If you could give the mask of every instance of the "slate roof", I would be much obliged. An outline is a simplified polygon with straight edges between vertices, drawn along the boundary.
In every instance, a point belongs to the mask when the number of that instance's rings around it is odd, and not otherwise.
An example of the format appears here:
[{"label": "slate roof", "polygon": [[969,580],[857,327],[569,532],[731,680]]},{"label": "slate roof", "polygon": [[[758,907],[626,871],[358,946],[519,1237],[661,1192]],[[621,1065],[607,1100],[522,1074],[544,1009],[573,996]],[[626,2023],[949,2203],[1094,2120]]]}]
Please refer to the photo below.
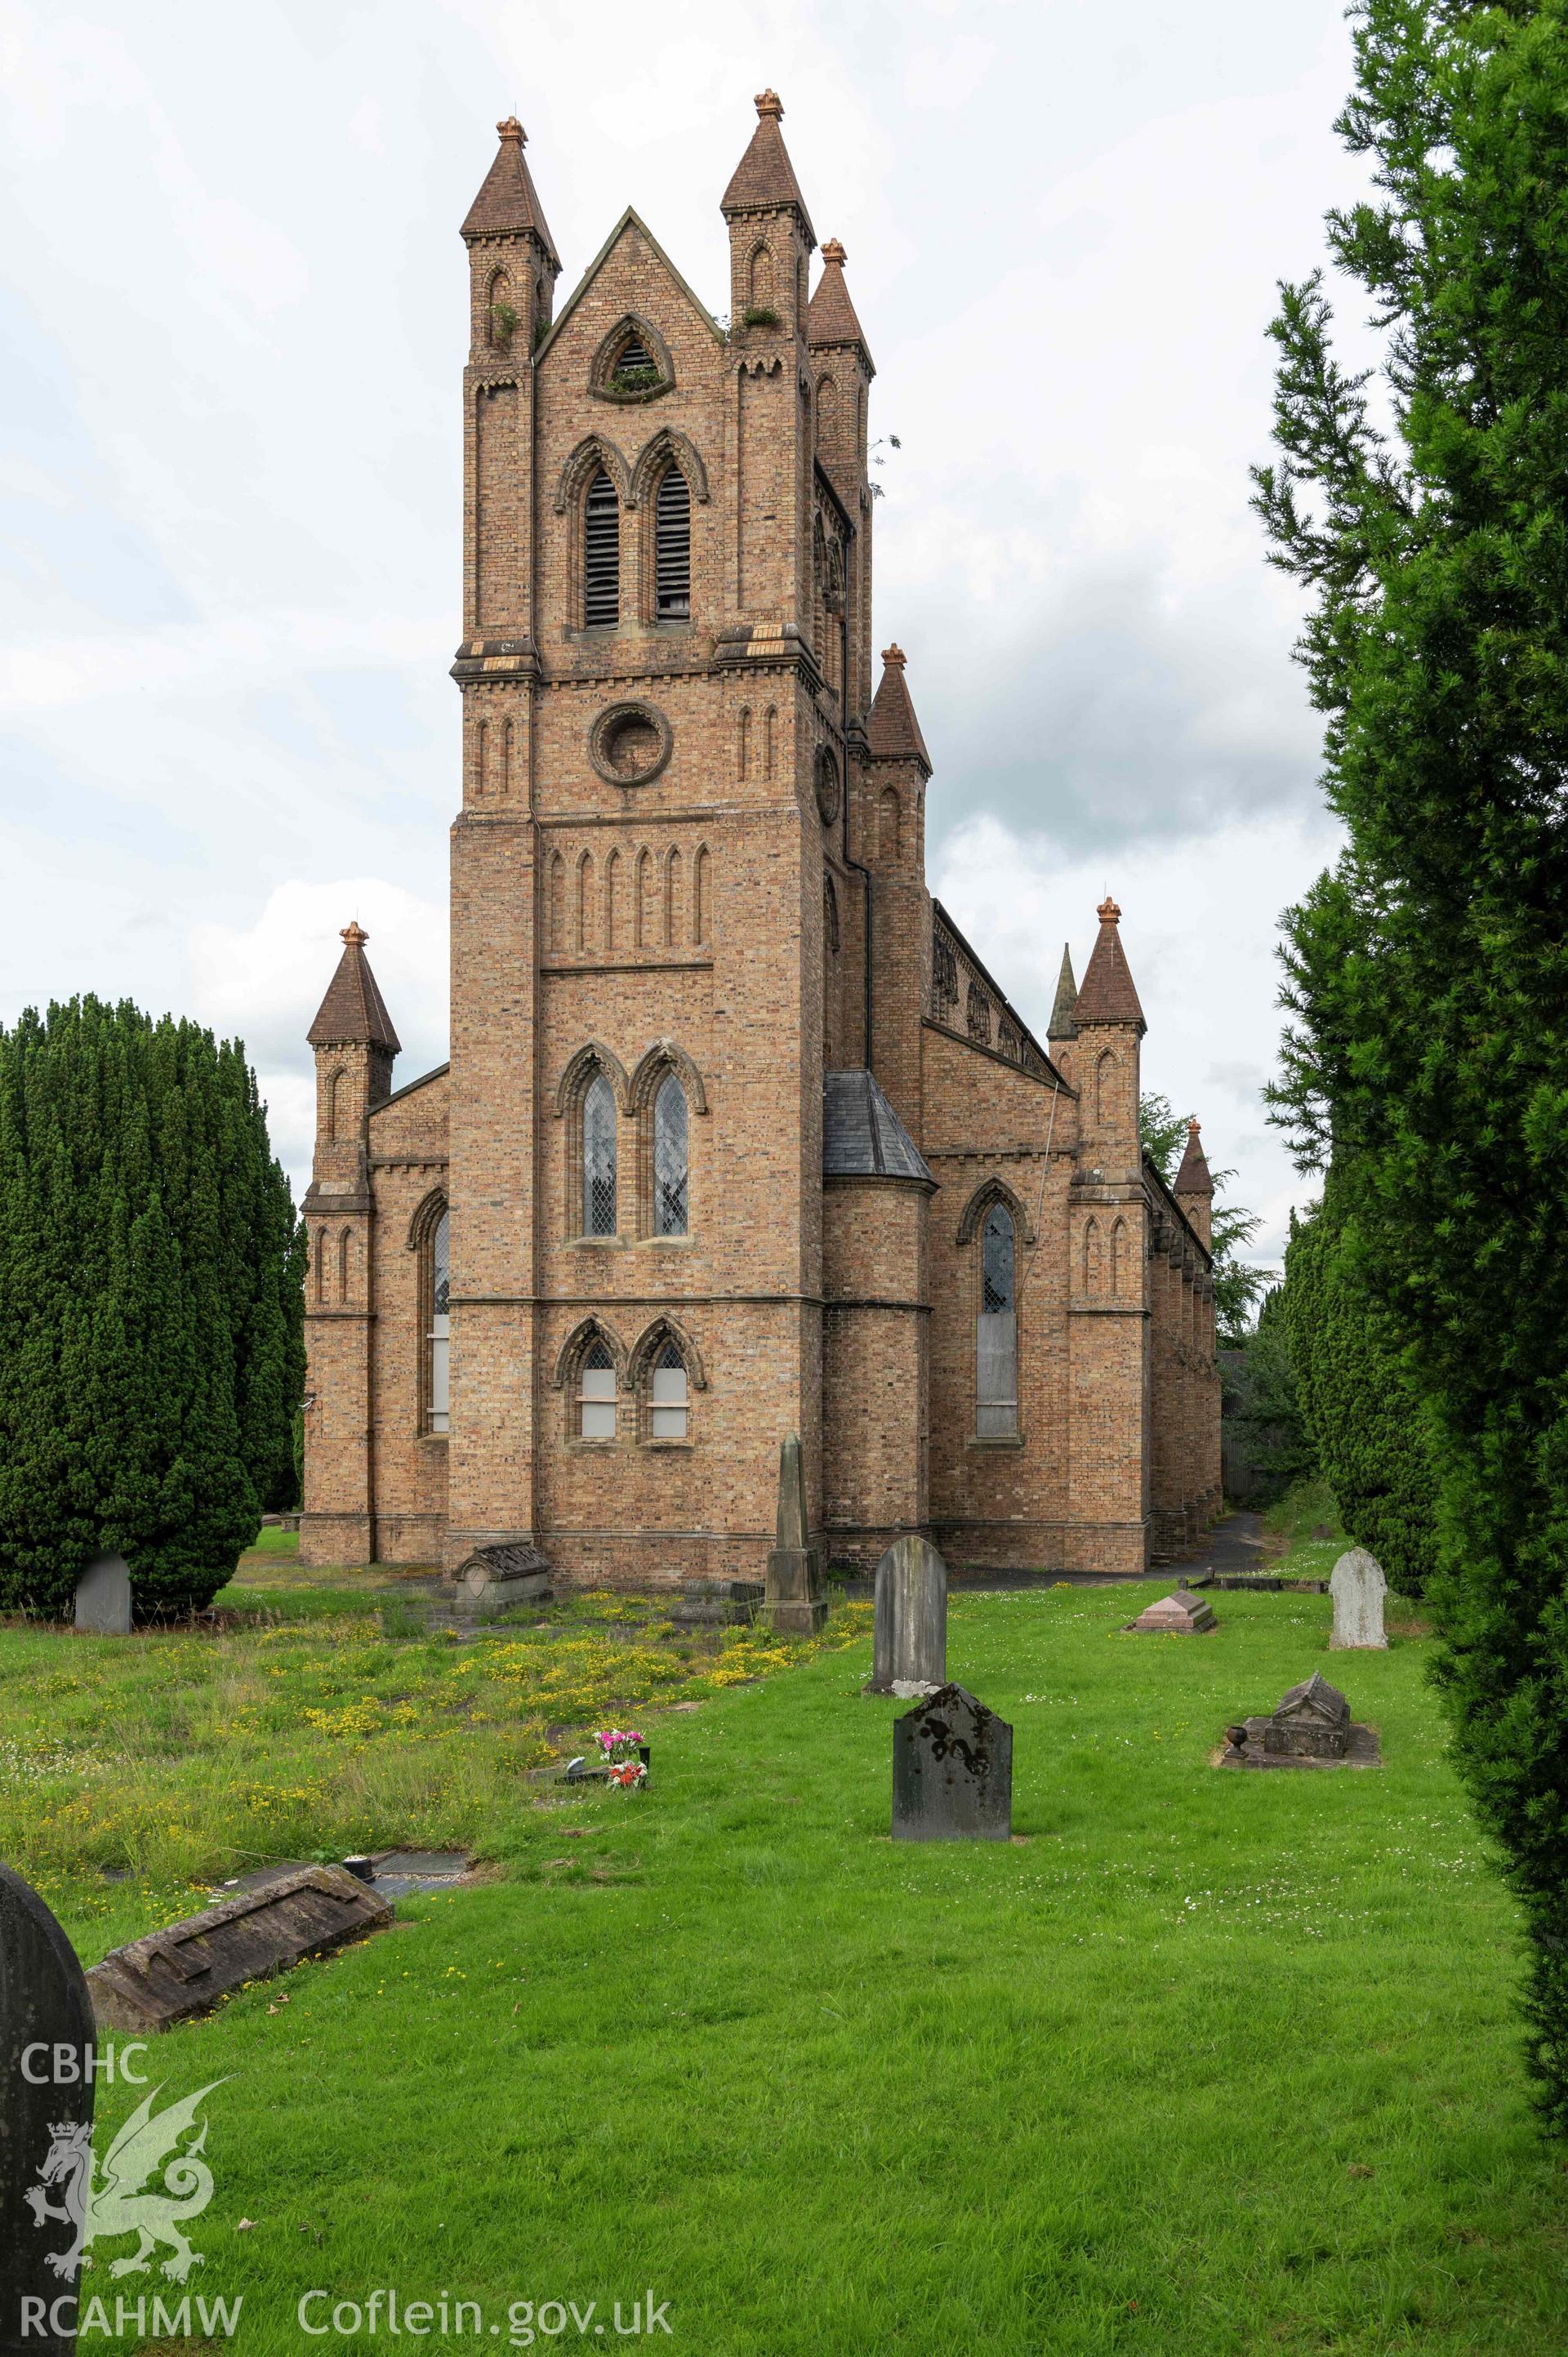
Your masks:
[{"label": "slate roof", "polygon": [[843,265],[847,257],[842,242],[832,238],[822,246],[823,274],[807,308],[807,340],[813,350],[839,346],[858,346],[868,370],[875,373],[871,355],[844,280]]},{"label": "slate roof", "polygon": [[1199,1141],[1199,1125],[1196,1119],[1189,1119],[1187,1146],[1172,1190],[1176,1195],[1212,1196],[1215,1190],[1209,1168]]},{"label": "slate roof", "polygon": [[936,1184],[927,1165],[870,1070],[860,1068],[828,1071],[824,1075],[823,1171],[825,1177],[884,1177]]},{"label": "slate roof", "polygon": [[778,124],[784,110],[776,93],[767,90],[755,99],[759,119],[757,129],[720,202],[723,214],[793,207],[798,210],[810,242],[815,244],[815,234]]},{"label": "slate roof", "polygon": [[1135,1023],[1141,1029],[1147,1028],[1119,934],[1120,909],[1114,900],[1109,898],[1099,906],[1100,932],[1076,1000],[1073,1017],[1079,1028],[1086,1023]]},{"label": "slate roof", "polygon": [[367,1044],[381,1048],[394,1056],[401,1052],[399,1040],[362,948],[368,937],[355,921],[339,934],[346,947],[317,1014],[307,1033],[307,1043],[313,1046]]},{"label": "slate roof", "polygon": [[866,736],[873,757],[886,759],[915,759],[930,773],[932,767],[905,679],[906,655],[896,643],[883,652],[884,673],[872,706]]},{"label": "slate roof", "polygon": [[461,228],[464,239],[532,231],[559,270],[559,259],[523,156],[526,135],[514,116],[497,125],[502,144]]}]

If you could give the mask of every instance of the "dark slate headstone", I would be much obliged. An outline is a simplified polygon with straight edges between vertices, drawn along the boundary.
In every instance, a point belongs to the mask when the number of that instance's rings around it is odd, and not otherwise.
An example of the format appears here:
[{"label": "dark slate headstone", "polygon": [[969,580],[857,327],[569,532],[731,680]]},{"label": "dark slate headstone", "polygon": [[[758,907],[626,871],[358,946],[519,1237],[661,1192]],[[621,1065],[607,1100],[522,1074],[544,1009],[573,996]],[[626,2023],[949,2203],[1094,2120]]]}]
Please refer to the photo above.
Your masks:
[{"label": "dark slate headstone", "polygon": [[97,2018],[105,2027],[142,2033],[158,2031],[210,2009],[227,1993],[315,1956],[329,1953],[391,1924],[394,1912],[388,1901],[340,1867],[306,1866],[111,1953],[87,1976]]},{"label": "dark slate headstone", "polygon": [[973,1838],[1004,1840],[1011,1836],[1012,1727],[959,1684],[947,1684],[894,1724],[893,1838],[918,1840]]},{"label": "dark slate headstone", "polygon": [[80,1578],[75,1594],[74,1625],[80,1631],[124,1636],[132,1631],[132,1593],[128,1569],[122,1555],[103,1553],[91,1560]]},{"label": "dark slate headstone", "polygon": [[763,1614],[779,1634],[815,1635],[824,1624],[828,1608],[821,1549],[810,1544],[803,1456],[799,1437],[791,1434],[781,1445],[775,1546],[768,1555]]},{"label": "dark slate headstone", "polygon": [[911,1695],[940,1688],[946,1683],[947,1569],[940,1550],[920,1536],[904,1535],[893,1543],[879,1560],[875,1573],[873,1674],[866,1689],[868,1693]]},{"label": "dark slate headstone", "polygon": [[59,2320],[73,2319],[69,2333],[51,2330],[51,2309],[76,2292],[82,2253],[70,2212],[72,2194],[83,2194],[90,2181],[93,2085],[88,2072],[96,2040],[92,2011],[84,1975],[66,1935],[46,1905],[18,1875],[0,1864],[0,2353],[28,2352],[35,2357],[67,2357],[75,2345],[74,2303],[59,2309]]}]

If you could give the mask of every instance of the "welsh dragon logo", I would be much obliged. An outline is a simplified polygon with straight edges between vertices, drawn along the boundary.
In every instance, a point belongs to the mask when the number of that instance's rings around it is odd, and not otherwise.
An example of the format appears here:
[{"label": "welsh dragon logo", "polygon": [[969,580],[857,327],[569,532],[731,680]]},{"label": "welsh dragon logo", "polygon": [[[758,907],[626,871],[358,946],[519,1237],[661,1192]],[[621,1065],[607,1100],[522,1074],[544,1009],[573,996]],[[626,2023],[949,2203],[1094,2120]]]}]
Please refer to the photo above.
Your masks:
[{"label": "welsh dragon logo", "polygon": [[[203,2257],[192,2249],[183,2230],[184,2222],[198,2216],[211,2198],[214,2179],[202,2155],[208,2130],[204,2121],[193,2141],[181,2151],[178,2141],[194,2126],[199,2106],[220,2080],[154,2115],[153,2104],[162,2087],[154,2088],[117,2132],[99,2171],[87,2123],[55,2125],[38,2180],[24,2195],[39,2227],[55,2221],[74,2230],[70,2248],[48,2255],[46,2265],[59,2276],[73,2278],[92,2263],[87,2245],[134,2233],[139,2238],[136,2251],[110,2264],[113,2277],[149,2270],[152,2252],[162,2244],[173,2254],[160,2268],[165,2276],[181,2284]],[[50,2187],[60,2188],[60,2202],[48,2200]],[[161,2187],[146,2188],[161,2169]]]}]

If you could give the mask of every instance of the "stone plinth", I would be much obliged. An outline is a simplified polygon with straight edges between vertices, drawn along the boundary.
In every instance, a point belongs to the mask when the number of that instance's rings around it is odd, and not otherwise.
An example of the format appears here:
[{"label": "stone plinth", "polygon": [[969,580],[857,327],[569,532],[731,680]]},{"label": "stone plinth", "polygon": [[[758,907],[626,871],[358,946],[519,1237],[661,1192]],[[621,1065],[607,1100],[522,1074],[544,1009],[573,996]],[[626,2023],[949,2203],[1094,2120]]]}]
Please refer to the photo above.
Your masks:
[{"label": "stone plinth", "polygon": [[1183,1588],[1146,1608],[1124,1629],[1134,1633],[1208,1633],[1219,1625],[1208,1600]]},{"label": "stone plinth", "polygon": [[1348,1700],[1316,1672],[1310,1679],[1288,1689],[1268,1721],[1264,1735],[1264,1750],[1274,1756],[1342,1760],[1348,1750],[1350,1718]]},{"label": "stone plinth", "polygon": [[781,1446],[775,1547],[768,1553],[763,1616],[779,1634],[811,1635],[820,1632],[827,1617],[827,1601],[822,1550],[810,1543],[802,1454],[799,1437],[791,1434]]}]

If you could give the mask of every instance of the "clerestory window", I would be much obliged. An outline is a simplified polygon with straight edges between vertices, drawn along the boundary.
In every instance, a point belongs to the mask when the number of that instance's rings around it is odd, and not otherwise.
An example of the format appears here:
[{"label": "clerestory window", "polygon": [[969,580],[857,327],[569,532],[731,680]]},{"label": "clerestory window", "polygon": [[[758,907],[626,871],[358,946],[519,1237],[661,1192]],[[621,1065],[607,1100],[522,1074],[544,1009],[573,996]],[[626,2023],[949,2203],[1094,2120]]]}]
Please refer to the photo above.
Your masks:
[{"label": "clerestory window", "polygon": [[619,619],[619,503],[608,473],[601,466],[587,488],[584,511],[584,622],[586,627],[614,626]]}]

